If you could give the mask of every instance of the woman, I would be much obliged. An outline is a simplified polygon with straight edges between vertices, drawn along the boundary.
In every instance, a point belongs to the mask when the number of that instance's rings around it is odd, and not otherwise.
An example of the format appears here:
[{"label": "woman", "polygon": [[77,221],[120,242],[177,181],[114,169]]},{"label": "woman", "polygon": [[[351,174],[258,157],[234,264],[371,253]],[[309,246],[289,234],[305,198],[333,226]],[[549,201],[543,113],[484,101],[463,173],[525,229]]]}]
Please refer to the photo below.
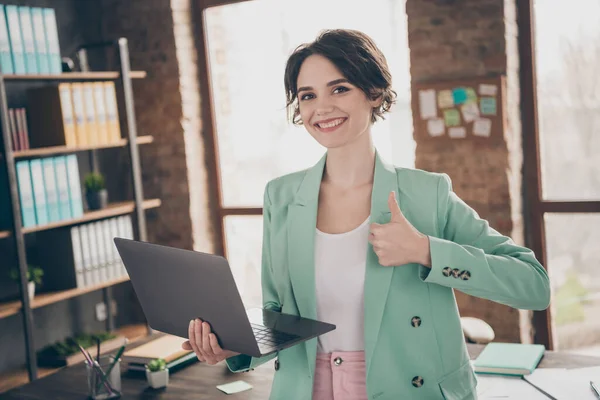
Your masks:
[{"label": "woman", "polygon": [[267,184],[264,197],[264,231],[262,261],[263,307],[337,324],[336,330],[273,355],[259,359],[221,349],[209,325],[198,320],[190,322],[189,340],[183,347],[194,350],[200,360],[213,364],[225,359],[232,372],[247,371],[277,356],[271,399],[345,399],[476,399],[476,379],[469,362],[453,289],[521,309],[544,310],[549,304],[550,293],[548,275],[530,250],[516,245],[493,229],[452,192],[448,175],[391,166],[381,159],[372,142],[371,125],[391,107],[395,98],[385,57],[368,36],[353,30],[324,31],[313,43],[301,46],[287,60],[285,85],[292,122],[299,123],[328,151],[314,167],[275,179]]}]

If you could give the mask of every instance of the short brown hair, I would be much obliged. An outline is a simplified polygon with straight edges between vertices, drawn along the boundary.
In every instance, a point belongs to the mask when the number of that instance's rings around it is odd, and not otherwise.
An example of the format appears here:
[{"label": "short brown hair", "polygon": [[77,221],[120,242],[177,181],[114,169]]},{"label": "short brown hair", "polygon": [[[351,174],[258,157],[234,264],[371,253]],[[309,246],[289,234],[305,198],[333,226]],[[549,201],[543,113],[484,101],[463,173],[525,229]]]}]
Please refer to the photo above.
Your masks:
[{"label": "short brown hair", "polygon": [[308,56],[317,54],[325,57],[335,65],[349,82],[362,90],[369,99],[374,100],[382,96],[381,105],[372,109],[371,123],[375,123],[378,117],[384,119],[383,114],[389,111],[396,100],[396,92],[391,89],[392,77],[385,57],[370,37],[358,30],[336,29],[322,31],[314,42],[303,44],[296,48],[287,61],[284,79],[287,103],[288,116],[292,123],[300,126],[302,122],[299,118],[299,106],[297,102],[297,80],[301,66]]}]

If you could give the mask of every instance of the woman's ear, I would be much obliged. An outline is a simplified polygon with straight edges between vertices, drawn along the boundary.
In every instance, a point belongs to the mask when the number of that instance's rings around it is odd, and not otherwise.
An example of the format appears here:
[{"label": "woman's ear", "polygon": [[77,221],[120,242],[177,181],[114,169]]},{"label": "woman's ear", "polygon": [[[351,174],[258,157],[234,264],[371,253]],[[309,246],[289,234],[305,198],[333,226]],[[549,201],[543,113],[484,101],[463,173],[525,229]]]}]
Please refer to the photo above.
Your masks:
[{"label": "woman's ear", "polygon": [[375,92],[374,97],[369,102],[372,108],[376,108],[380,107],[383,101],[383,92],[379,91],[377,92]]}]

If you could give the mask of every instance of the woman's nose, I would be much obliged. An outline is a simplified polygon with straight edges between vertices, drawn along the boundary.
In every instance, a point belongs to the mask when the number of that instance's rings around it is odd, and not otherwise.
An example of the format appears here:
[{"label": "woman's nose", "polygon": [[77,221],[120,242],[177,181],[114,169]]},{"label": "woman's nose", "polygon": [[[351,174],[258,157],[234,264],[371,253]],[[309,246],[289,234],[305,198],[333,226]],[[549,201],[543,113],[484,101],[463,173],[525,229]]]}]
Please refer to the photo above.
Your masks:
[{"label": "woman's nose", "polygon": [[325,115],[332,112],[334,108],[330,101],[324,100],[322,100],[317,103],[316,110],[316,114],[319,115]]}]

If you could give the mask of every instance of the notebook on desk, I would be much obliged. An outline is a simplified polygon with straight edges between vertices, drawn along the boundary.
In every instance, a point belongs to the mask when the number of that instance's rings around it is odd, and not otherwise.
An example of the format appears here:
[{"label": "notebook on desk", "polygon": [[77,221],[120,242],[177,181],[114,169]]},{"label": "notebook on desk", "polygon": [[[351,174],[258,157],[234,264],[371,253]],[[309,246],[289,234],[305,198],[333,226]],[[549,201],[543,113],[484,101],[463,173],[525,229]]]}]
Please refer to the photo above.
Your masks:
[{"label": "notebook on desk", "polygon": [[122,361],[125,363],[146,364],[152,360],[158,358],[163,358],[167,364],[186,355],[193,352],[190,350],[182,350],[182,343],[187,340],[173,335],[166,335],[150,341],[149,342],[127,351],[122,355]]},{"label": "notebook on desk", "polygon": [[482,373],[508,375],[527,375],[532,373],[539,363],[544,354],[545,349],[544,345],[530,344],[506,343],[489,343],[477,358],[474,363],[474,370],[478,373]]}]

